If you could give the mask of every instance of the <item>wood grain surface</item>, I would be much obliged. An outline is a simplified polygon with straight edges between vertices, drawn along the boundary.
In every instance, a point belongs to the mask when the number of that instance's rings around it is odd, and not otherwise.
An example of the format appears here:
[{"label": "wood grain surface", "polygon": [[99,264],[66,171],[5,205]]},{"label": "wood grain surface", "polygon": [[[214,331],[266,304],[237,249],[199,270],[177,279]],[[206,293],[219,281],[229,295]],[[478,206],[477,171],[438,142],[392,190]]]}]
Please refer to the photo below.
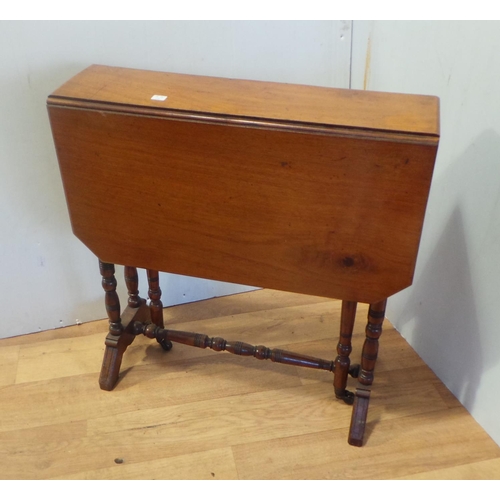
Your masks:
[{"label": "wood grain surface", "polygon": [[[49,115],[74,233],[103,261],[223,281],[363,302],[377,302],[411,285],[438,143],[438,110],[435,98],[361,92],[137,71],[95,66],[71,80],[48,99]],[[154,82],[177,89],[170,101],[146,103],[142,94],[150,93]],[[275,128],[277,123],[287,123],[287,129]],[[241,117],[251,118],[243,127]],[[183,116],[168,113],[181,110]]]},{"label": "wood grain surface", "polygon": [[[305,85],[289,84],[150,71],[98,65],[92,65],[53,92],[49,99],[50,104],[60,103],[80,107],[94,105],[102,106],[106,104],[125,105],[131,113],[136,108],[150,108],[135,111],[143,113],[156,111],[160,112],[177,111],[192,115],[222,117],[281,122],[326,125],[342,128],[368,129],[410,133],[437,137],[439,133],[439,98],[432,96],[338,89]],[[151,100],[154,95],[167,96],[165,101]]]},{"label": "wood grain surface", "polygon": [[[479,479],[500,479],[500,449],[387,321],[381,341],[376,379],[372,388],[364,445],[361,449],[346,444],[352,408],[335,399],[331,373],[271,363],[178,345],[166,354],[158,344],[140,336],[127,351],[122,368],[127,372],[113,392],[100,391],[97,380],[108,324],[104,321],[0,340],[0,444],[0,479]],[[334,354],[340,320],[340,302],[319,297],[261,290],[164,309],[164,320],[171,328],[195,330],[211,336],[221,335],[314,355]],[[353,361],[359,362],[368,307],[359,305],[353,337]]]}]

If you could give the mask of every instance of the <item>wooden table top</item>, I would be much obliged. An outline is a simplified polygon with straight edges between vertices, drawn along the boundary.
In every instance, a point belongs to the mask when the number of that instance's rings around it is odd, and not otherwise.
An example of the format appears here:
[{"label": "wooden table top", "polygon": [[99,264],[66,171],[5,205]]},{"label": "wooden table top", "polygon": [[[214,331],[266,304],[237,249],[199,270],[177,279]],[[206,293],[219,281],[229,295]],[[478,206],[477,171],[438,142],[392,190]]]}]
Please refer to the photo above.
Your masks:
[{"label": "wooden table top", "polygon": [[[48,97],[48,109],[73,231],[103,261],[229,282],[363,302],[379,301],[411,285],[439,139],[439,101],[436,97],[370,92],[145,71],[94,65],[80,73]],[[163,102],[150,98],[154,96],[167,96]]]},{"label": "wooden table top", "polygon": [[[421,136],[428,136],[428,140],[437,140],[439,133],[439,98],[431,96],[340,89],[306,85],[289,84],[148,71],[97,65],[92,65],[63,85],[50,96],[49,103],[83,106],[111,104],[115,106],[126,106],[130,112],[133,108],[141,108],[140,113],[155,112],[174,112],[207,117],[269,123],[278,122],[291,124],[343,128],[364,131],[380,131]],[[166,97],[164,101],[152,99],[153,95]]]}]

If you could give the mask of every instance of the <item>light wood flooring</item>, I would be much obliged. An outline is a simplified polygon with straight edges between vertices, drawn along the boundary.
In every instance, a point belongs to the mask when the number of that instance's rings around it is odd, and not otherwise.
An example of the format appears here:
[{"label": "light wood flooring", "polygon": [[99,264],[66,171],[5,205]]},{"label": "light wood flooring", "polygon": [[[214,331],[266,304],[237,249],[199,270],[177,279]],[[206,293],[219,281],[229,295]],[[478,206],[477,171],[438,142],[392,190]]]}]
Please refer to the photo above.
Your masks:
[{"label": "light wood flooring", "polygon": [[[103,321],[0,340],[0,479],[500,479],[500,449],[489,437],[389,323],[385,323],[371,399],[364,447],[358,448],[346,444],[352,408],[333,398],[332,374],[175,344],[172,351],[165,353],[157,343],[141,336],[125,352],[120,382],[112,392],[101,391],[97,385],[108,321]],[[169,327],[286,349],[334,360],[339,327],[340,301],[266,290],[261,290],[164,309],[165,320]],[[359,362],[367,311],[366,306],[359,305],[351,361]],[[350,378],[349,386],[354,389],[356,382]]]}]

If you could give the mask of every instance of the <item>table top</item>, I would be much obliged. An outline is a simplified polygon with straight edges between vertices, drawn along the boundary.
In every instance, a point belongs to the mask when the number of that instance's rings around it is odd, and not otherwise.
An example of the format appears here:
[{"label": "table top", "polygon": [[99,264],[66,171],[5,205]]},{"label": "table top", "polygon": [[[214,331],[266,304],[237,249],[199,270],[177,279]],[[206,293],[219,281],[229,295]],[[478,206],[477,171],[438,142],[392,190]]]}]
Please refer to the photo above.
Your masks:
[{"label": "table top", "polygon": [[345,90],[308,86],[174,74],[91,65],[48,97],[48,110],[72,226],[74,234],[103,261],[216,280],[362,302],[377,302],[407,287],[412,281],[439,138],[439,101],[434,97]]},{"label": "table top", "polygon": [[378,131],[419,136],[428,136],[436,140],[439,135],[439,98],[432,96],[351,90],[305,85],[279,83],[149,71],[98,65],[92,65],[64,84],[49,97],[49,103],[84,106],[109,104],[126,107],[128,111],[139,108],[141,113],[177,113],[191,116],[202,115],[204,119],[237,120],[250,123],[287,124],[318,126],[341,129],[350,129],[351,134],[357,131]]}]

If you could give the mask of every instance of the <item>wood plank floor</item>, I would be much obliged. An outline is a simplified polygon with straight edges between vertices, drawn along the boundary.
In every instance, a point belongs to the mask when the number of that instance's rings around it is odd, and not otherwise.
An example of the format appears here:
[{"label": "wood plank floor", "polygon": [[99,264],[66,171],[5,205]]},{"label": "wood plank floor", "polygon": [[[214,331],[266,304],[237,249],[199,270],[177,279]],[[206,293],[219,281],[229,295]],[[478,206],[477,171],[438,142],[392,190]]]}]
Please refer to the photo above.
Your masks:
[{"label": "wood plank floor", "polygon": [[[99,390],[97,381],[102,359],[107,321],[93,323],[0,340],[0,479],[500,479],[500,448],[496,445],[387,321],[384,327],[368,417],[366,444],[360,449],[346,444],[352,408],[334,399],[331,374],[175,344],[172,352],[164,353],[157,343],[140,336],[125,353],[120,382],[112,393]],[[340,301],[266,290],[261,290],[164,309],[165,320],[169,327],[274,347],[279,347],[334,360],[340,319]],[[351,360],[358,363],[363,340],[367,307],[359,305]],[[355,388],[355,381],[350,378],[349,387]]]}]

